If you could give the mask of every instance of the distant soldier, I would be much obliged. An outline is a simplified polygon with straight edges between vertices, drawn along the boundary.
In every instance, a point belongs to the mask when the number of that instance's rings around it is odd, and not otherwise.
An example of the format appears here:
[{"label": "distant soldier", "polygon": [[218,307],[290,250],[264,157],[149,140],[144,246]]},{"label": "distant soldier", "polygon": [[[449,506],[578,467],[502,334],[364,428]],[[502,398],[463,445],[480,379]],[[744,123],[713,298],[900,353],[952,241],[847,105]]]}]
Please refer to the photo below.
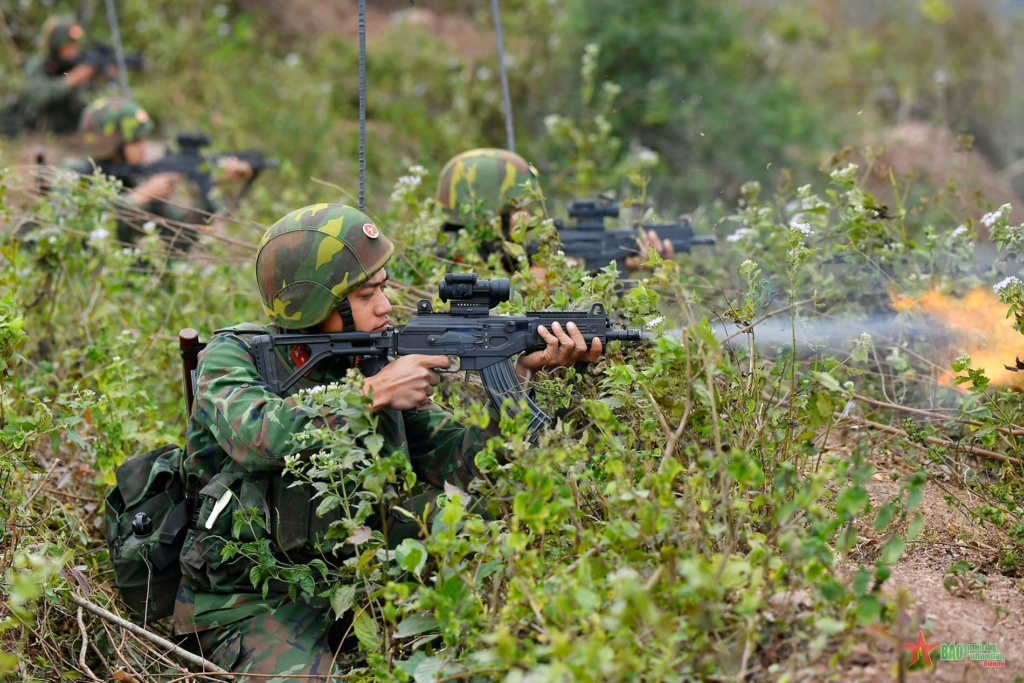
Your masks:
[{"label": "distant soldier", "polygon": [[[504,149],[481,148],[467,151],[455,156],[446,163],[439,176],[437,192],[437,203],[444,219],[439,237],[439,255],[458,261],[462,258],[453,248],[457,233],[464,230],[470,231],[478,247],[479,256],[486,262],[492,254],[499,254],[504,269],[509,273],[517,270],[516,259],[504,244],[510,239],[514,216],[527,216],[530,204],[542,195],[536,169],[518,154]],[[529,257],[536,253],[536,243],[525,244]],[[494,229],[491,220],[499,216],[500,231]]]},{"label": "distant soldier", "polygon": [[117,75],[116,67],[99,65],[83,59],[82,39],[84,34],[82,27],[68,16],[53,16],[45,23],[41,37],[41,51],[28,60],[23,69],[23,91],[0,112],[0,134],[12,136],[28,131],[42,132],[49,131],[62,134],[74,133],[90,95],[96,88]]},{"label": "distant soldier", "polygon": [[[475,238],[481,258],[486,261],[494,253],[499,253],[504,270],[511,273],[517,270],[515,257],[506,246],[517,220],[526,219],[542,194],[536,169],[518,154],[505,149],[481,148],[467,151],[455,156],[446,163],[439,175],[437,201],[445,221],[441,227],[439,255],[458,261],[461,257],[451,249],[457,232],[469,229]],[[642,254],[649,248],[656,249],[663,258],[670,258],[673,254],[672,243],[660,240],[652,230],[647,235],[646,243],[638,244]],[[627,270],[639,269],[647,257],[638,256],[626,260]],[[537,244],[528,239],[524,247],[528,259],[537,252]],[[493,230],[491,220],[500,216],[500,232]],[[536,275],[543,275],[539,268],[530,268]]]},{"label": "distant soldier", "polygon": [[[185,253],[196,240],[199,227],[209,222],[211,214],[190,207],[196,203],[188,194],[178,198],[177,189],[185,184],[183,177],[176,173],[161,172],[150,175],[141,174],[137,183],[134,176],[121,180],[126,185],[118,218],[117,239],[130,245],[136,242],[144,224],[153,219],[172,253]],[[126,98],[115,97],[101,99],[89,106],[82,115],[80,130],[83,142],[90,156],[89,160],[64,164],[79,172],[90,173],[94,165],[101,171],[109,173],[113,165],[130,164],[142,168],[155,160],[147,155],[148,136],[154,131],[154,124],[147,111],[134,101]],[[248,179],[254,173],[248,164],[232,157],[218,159],[218,183]]]}]

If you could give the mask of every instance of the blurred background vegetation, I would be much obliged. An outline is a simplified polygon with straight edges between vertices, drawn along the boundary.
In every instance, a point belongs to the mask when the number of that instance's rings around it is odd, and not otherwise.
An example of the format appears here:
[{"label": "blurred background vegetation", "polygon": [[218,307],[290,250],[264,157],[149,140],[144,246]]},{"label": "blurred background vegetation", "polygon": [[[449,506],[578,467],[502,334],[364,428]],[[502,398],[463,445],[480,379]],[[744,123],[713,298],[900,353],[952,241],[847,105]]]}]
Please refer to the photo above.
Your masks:
[{"label": "blurred background vegetation", "polygon": [[[1001,204],[1004,193],[1022,189],[1021,93],[1008,85],[1020,81],[1024,53],[1015,37],[1021,23],[1020,3],[991,0],[796,0],[636,0],[627,4],[610,0],[505,0],[501,4],[518,150],[540,169],[556,208],[575,194],[628,189],[623,169],[650,150],[658,154],[658,165],[648,169],[648,191],[664,213],[694,212],[715,202],[734,202],[747,179],[769,184],[819,182],[818,166],[844,146],[882,145],[906,124],[929,123],[944,140],[974,147],[999,187],[999,197],[975,196],[975,214]],[[355,2],[237,0],[215,3],[202,0],[137,0],[117,4],[125,48],[145,53],[147,70],[131,75],[132,94],[151,111],[168,140],[176,130],[205,128],[220,149],[259,146],[289,162],[271,195],[269,220],[297,202],[355,192],[358,175],[358,125],[357,15]],[[453,154],[474,146],[507,145],[491,4],[456,0],[380,0],[368,6],[368,207],[381,209],[394,179],[415,163],[434,173]],[[32,52],[40,24],[53,12],[73,12],[85,22],[90,39],[110,41],[104,2],[4,0],[0,90],[14,91],[19,84],[18,65]],[[950,179],[924,162],[888,158],[900,173],[923,171],[919,186],[943,187]],[[556,124],[557,116],[577,122],[591,142],[583,155]],[[581,90],[583,57],[588,45],[596,46],[592,95]],[[906,143],[939,155],[941,145],[917,140]],[[885,188],[886,168],[876,166]]]}]

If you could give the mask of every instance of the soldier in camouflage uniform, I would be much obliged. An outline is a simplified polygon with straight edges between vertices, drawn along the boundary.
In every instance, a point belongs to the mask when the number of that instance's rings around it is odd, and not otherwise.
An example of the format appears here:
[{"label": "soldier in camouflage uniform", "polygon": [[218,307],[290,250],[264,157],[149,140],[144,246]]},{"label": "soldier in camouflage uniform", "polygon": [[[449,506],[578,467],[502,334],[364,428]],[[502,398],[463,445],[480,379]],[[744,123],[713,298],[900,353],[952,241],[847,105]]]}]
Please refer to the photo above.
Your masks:
[{"label": "soldier in camouflage uniform", "polygon": [[116,76],[116,69],[100,71],[94,64],[81,63],[83,28],[68,16],[53,16],[44,25],[41,38],[42,51],[30,58],[23,67],[24,89],[0,114],[0,134],[12,136],[24,131],[50,131],[63,134],[74,133],[90,94],[96,87]]},{"label": "soldier in camouflage uniform", "polygon": [[[514,256],[505,249],[505,242],[510,238],[513,215],[523,211],[540,196],[541,191],[536,170],[519,155],[504,149],[481,148],[463,152],[447,162],[440,173],[437,191],[437,203],[444,219],[439,238],[439,255],[461,262],[461,255],[452,252],[457,233],[464,230],[471,231],[476,241],[480,257],[485,261],[493,254],[497,253],[506,272],[515,272],[517,268]],[[536,253],[536,244],[530,241],[526,246],[528,257]],[[490,220],[500,216],[500,232],[494,230]]]},{"label": "soldier in camouflage uniform", "polygon": [[[439,255],[459,261],[459,255],[450,253],[455,234],[464,229],[472,230],[477,241],[481,258],[486,261],[492,253],[499,253],[504,270],[511,273],[517,270],[515,257],[505,249],[514,221],[542,196],[536,169],[518,154],[504,149],[481,148],[463,152],[447,162],[440,173],[437,192],[437,202],[444,218],[439,239]],[[664,258],[671,258],[674,250],[670,241],[659,239],[656,233],[649,231],[645,243],[640,243],[641,256],[626,258],[627,271],[638,270],[646,259],[644,249],[653,248]],[[528,239],[525,248],[528,259],[537,253],[537,244]],[[497,234],[490,227],[490,219],[500,215],[501,233]],[[542,277],[543,269],[531,267],[531,271]],[[607,264],[593,265],[598,269]]]},{"label": "soldier in camouflage uniform", "polygon": [[[266,533],[273,553],[284,562],[324,558],[319,546],[332,519],[317,517],[313,490],[283,470],[285,457],[318,449],[298,445],[297,436],[310,421],[322,421],[322,426],[341,425],[341,415],[312,418],[297,409],[295,392],[340,379],[351,365],[345,358],[332,367],[314,369],[284,396],[271,393],[256,368],[250,341],[254,334],[289,332],[383,331],[389,325],[391,306],[385,293],[388,263],[394,247],[367,215],[349,206],[320,204],[296,210],[276,222],[261,239],[256,261],[256,277],[270,326],[244,325],[217,332],[199,357],[196,394],[187,434],[185,471],[186,489],[197,501],[194,527],[188,532],[181,556],[183,579],[174,614],[175,629],[197,653],[232,671],[273,675],[268,681],[292,680],[288,676],[334,674],[332,660],[339,645],[331,628],[329,605],[317,600],[289,600],[287,587],[274,582],[266,598],[251,585],[249,561],[239,556],[227,561],[220,556],[227,540],[250,541],[253,531],[232,529],[232,511],[256,507],[268,523]],[[379,418],[378,431],[390,449],[404,452],[420,480],[438,488],[447,481],[465,488],[476,475],[473,459],[485,436],[475,429],[458,426],[429,399],[440,378],[436,371],[450,365],[448,357],[414,355],[399,357],[363,382]],[[519,358],[515,366],[521,376],[541,368],[595,361],[601,350],[599,340],[588,350],[578,329],[563,330],[556,324],[551,331],[540,329],[548,348]],[[307,360],[300,344],[277,354],[280,376],[291,374]]]},{"label": "soldier in camouflage uniform", "polygon": [[[180,174],[163,172],[150,175],[136,185],[130,180],[124,180],[125,190],[118,213],[117,239],[124,244],[136,243],[145,222],[155,219],[158,229],[172,254],[184,254],[194,244],[201,226],[205,226],[212,217],[209,213],[190,208],[195,202],[189,196],[179,198],[175,191],[186,183]],[[147,137],[154,131],[154,124],[146,110],[133,100],[120,97],[98,99],[83,112],[79,129],[91,159],[64,164],[82,173],[91,173],[94,164],[102,172],[108,164],[123,164],[142,165],[154,161],[147,158]],[[248,164],[232,157],[219,159],[217,182],[231,182],[251,177],[253,170]]]}]

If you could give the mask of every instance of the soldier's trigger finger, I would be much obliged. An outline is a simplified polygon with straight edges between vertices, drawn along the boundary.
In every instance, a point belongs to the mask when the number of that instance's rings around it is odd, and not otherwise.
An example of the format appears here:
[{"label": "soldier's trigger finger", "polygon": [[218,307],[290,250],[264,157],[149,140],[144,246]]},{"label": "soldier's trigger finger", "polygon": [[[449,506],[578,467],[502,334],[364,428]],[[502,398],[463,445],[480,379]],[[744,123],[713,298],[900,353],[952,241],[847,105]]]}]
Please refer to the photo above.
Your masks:
[{"label": "soldier's trigger finger", "polygon": [[446,369],[450,367],[452,363],[451,359],[447,356],[426,356],[423,365],[428,368],[433,369]]}]

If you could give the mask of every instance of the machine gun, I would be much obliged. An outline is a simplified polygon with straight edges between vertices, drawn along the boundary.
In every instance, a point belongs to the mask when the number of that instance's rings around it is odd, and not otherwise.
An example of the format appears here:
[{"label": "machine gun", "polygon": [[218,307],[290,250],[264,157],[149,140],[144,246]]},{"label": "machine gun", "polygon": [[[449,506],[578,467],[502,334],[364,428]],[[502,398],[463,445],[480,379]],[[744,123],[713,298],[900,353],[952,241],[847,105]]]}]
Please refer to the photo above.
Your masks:
[{"label": "machine gun", "polygon": [[676,253],[689,253],[693,244],[713,244],[717,241],[713,235],[703,236],[695,235],[689,221],[684,218],[677,224],[641,224],[628,228],[606,229],[604,223],[606,217],[619,217],[620,211],[618,202],[590,199],[575,199],[568,204],[568,216],[575,221],[571,225],[556,219],[555,223],[565,256],[585,261],[588,268],[595,271],[614,261],[620,273],[625,273],[625,258],[639,254],[638,239],[638,228],[647,231],[654,230],[661,239],[670,241]]},{"label": "machine gun", "polygon": [[[476,273],[448,273],[440,284],[439,295],[442,301],[450,302],[450,312],[434,312],[429,300],[419,300],[417,313],[406,325],[380,332],[358,332],[258,335],[251,342],[257,369],[273,392],[282,395],[314,367],[332,358],[358,356],[371,361],[360,366],[368,376],[377,373],[389,358],[412,354],[455,356],[459,358],[459,370],[478,371],[493,406],[513,417],[521,412],[520,404],[525,404],[531,412],[529,428],[533,439],[551,420],[529,397],[514,372],[512,358],[520,353],[541,350],[547,345],[536,330],[540,325],[576,323],[588,346],[597,338],[604,344],[610,341],[637,343],[648,340],[650,334],[634,329],[612,329],[604,304],[595,303],[586,311],[551,311],[529,312],[524,315],[491,315],[488,311],[499,303],[510,299],[511,289],[509,279],[478,280]],[[275,348],[302,345],[308,350],[308,361],[286,378],[279,377]]]},{"label": "machine gun", "polygon": [[180,133],[175,139],[180,151],[165,156],[149,164],[103,163],[98,166],[104,174],[119,179],[128,188],[134,187],[146,178],[159,173],[174,173],[181,174],[198,187],[201,196],[202,210],[211,213],[217,213],[217,207],[213,197],[214,181],[211,171],[219,158],[234,157],[249,164],[253,172],[238,193],[238,200],[245,196],[260,173],[267,168],[274,168],[280,166],[278,158],[265,156],[261,150],[250,150],[223,152],[215,154],[203,154],[202,149],[210,145],[210,137],[204,132]]},{"label": "machine gun", "polygon": [[[78,60],[78,64],[88,64],[94,67],[97,72],[104,73],[110,67],[117,67],[116,53],[111,45],[97,43],[84,48]],[[140,52],[124,54],[125,66],[130,71],[141,71],[144,67],[144,59]]]}]

